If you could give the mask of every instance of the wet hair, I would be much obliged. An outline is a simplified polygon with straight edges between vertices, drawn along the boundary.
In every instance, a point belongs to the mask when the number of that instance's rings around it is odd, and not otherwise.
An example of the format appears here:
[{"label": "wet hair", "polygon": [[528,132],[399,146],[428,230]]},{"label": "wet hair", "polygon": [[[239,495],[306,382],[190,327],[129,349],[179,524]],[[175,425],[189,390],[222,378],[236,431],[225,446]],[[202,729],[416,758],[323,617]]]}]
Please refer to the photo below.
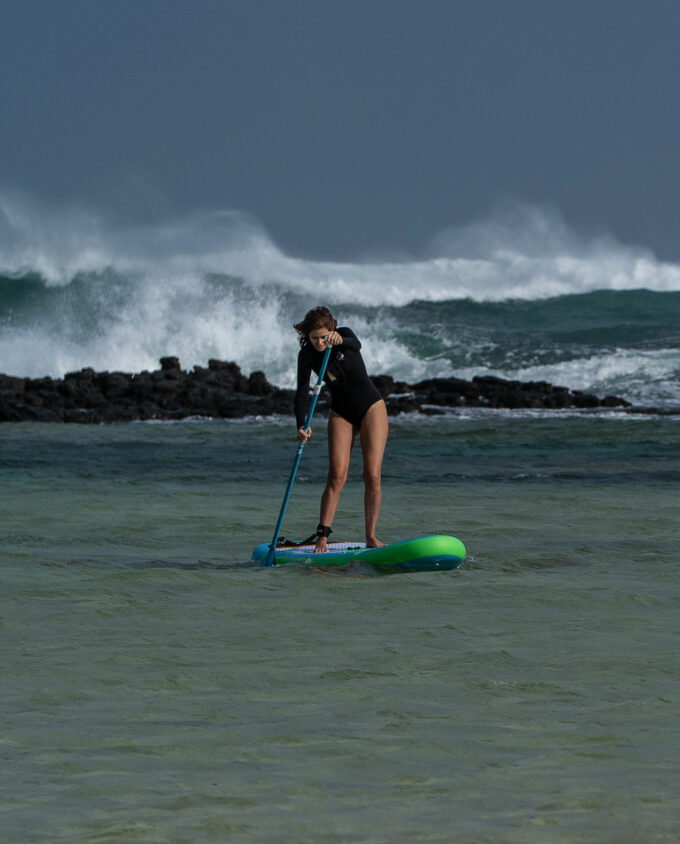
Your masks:
[{"label": "wet hair", "polygon": [[293,328],[297,331],[300,347],[309,342],[309,335],[311,331],[323,328],[333,331],[337,328],[337,321],[329,309],[324,306],[318,306],[309,310],[301,322],[294,324]]}]

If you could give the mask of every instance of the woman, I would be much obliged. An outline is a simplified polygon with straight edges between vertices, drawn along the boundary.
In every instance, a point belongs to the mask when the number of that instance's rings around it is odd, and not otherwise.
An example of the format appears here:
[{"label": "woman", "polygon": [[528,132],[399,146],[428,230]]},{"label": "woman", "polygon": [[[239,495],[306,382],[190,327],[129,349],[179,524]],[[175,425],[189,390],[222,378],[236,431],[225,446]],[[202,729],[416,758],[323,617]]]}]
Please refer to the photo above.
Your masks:
[{"label": "woman", "polygon": [[388,420],[385,402],[368,376],[360,351],[361,343],[349,328],[337,326],[337,321],[326,307],[320,306],[309,310],[303,320],[295,325],[301,347],[298,358],[297,387],[295,406],[298,440],[305,444],[311,435],[311,428],[304,429],[311,371],[319,372],[327,345],[333,346],[324,379],[331,392],[328,424],[329,470],[320,508],[320,522],[317,528],[315,552],[328,552],[328,539],[341,492],[347,479],[351,451],[355,436],[359,434],[363,463],[365,526],[366,543],[369,548],[384,545],[376,537],[376,528],[381,502],[381,468],[388,431]]}]

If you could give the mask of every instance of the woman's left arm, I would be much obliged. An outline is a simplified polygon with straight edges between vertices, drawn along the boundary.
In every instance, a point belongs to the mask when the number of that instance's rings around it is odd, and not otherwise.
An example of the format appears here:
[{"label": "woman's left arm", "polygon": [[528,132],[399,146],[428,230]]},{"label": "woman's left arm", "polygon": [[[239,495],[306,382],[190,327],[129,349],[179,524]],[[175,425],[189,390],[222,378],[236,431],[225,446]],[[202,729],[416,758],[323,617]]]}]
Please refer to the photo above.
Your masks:
[{"label": "woman's left arm", "polygon": [[358,351],[361,349],[361,343],[358,338],[350,328],[346,327],[339,327],[335,333],[340,335],[342,339],[342,343],[346,348]]}]

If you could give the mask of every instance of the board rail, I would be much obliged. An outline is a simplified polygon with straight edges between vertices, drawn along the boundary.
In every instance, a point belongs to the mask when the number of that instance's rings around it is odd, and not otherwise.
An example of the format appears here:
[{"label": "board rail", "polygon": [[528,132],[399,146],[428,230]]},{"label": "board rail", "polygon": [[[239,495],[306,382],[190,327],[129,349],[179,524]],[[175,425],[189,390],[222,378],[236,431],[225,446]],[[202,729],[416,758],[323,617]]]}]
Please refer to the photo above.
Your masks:
[{"label": "board rail", "polygon": [[[365,542],[333,542],[328,544],[328,552],[316,553],[314,544],[275,548],[274,565],[283,565],[293,563],[320,566],[338,566],[356,563],[367,564],[384,571],[421,571],[450,570],[460,567],[466,557],[466,548],[459,539],[446,535],[431,535],[396,542],[376,548],[367,548]],[[265,566],[270,550],[270,543],[263,543],[254,549],[252,555],[253,560]]]}]

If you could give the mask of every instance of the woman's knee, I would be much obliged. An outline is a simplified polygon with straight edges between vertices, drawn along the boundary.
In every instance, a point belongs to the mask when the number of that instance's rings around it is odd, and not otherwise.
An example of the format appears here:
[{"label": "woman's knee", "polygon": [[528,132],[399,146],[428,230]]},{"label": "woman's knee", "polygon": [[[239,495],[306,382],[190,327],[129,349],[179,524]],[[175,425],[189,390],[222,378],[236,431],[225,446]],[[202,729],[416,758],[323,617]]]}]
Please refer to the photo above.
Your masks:
[{"label": "woman's knee", "polygon": [[381,484],[381,468],[378,466],[371,466],[363,468],[363,481],[365,486],[375,488],[379,488]]},{"label": "woman's knee", "polygon": [[327,486],[338,491],[342,490],[347,480],[348,476],[347,470],[337,469],[339,468],[330,467],[327,477]]}]

